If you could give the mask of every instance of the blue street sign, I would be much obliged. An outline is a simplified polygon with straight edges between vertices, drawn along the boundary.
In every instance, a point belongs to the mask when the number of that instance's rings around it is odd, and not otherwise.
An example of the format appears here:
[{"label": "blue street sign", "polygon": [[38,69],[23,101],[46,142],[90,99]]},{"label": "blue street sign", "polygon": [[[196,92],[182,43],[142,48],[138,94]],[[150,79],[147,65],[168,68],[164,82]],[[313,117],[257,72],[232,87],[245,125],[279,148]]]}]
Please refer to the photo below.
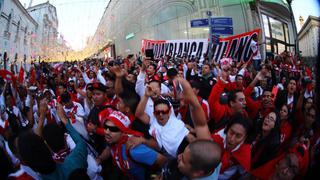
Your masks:
[{"label": "blue street sign", "polygon": [[216,18],[211,18],[211,25],[214,26],[233,26],[233,23],[232,18],[228,17],[214,17]]},{"label": "blue street sign", "polygon": [[220,26],[216,27],[213,27],[211,28],[212,34],[229,35],[233,35],[233,27],[229,27],[227,26],[225,27]]},{"label": "blue street sign", "polygon": [[191,27],[205,27],[209,26],[209,21],[206,17],[205,19],[199,19],[191,20]]}]

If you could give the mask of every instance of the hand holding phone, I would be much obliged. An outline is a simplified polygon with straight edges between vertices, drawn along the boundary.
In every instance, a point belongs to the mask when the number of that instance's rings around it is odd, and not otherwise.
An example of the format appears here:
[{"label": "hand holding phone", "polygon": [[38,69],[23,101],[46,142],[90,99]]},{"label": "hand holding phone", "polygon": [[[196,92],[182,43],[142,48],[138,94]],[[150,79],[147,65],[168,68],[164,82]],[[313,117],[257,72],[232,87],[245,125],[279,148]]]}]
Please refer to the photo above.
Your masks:
[{"label": "hand holding phone", "polygon": [[145,52],[146,58],[152,60],[154,60],[154,54],[153,49],[146,49]]}]

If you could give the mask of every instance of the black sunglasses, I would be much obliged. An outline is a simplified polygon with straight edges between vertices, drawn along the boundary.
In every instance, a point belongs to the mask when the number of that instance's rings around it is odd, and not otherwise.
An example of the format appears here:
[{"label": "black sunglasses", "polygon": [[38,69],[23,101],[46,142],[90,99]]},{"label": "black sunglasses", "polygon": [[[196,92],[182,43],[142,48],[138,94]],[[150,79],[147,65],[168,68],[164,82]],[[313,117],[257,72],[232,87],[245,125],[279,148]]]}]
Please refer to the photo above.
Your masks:
[{"label": "black sunglasses", "polygon": [[109,126],[105,124],[104,123],[104,128],[105,130],[109,129],[109,131],[114,132],[119,132],[120,130],[118,127],[114,126]]}]

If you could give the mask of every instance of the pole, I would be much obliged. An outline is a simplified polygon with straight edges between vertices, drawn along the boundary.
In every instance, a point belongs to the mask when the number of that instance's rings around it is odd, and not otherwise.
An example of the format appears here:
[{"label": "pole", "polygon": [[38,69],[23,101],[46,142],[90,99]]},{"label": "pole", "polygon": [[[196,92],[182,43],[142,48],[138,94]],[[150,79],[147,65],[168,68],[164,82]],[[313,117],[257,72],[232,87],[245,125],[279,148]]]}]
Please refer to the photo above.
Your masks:
[{"label": "pole", "polygon": [[208,49],[209,47],[208,54],[209,62],[211,61],[212,57],[212,51],[211,53],[212,49],[212,32],[211,21],[212,13],[211,11],[207,11],[208,18],[209,24],[209,38]]}]

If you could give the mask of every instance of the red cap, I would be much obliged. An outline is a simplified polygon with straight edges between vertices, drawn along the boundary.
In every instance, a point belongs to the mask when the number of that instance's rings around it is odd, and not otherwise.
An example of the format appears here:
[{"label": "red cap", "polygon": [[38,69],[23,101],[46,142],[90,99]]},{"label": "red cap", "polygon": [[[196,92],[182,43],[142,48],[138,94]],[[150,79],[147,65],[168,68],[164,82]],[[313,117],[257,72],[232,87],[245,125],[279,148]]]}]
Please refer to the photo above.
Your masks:
[{"label": "red cap", "polygon": [[113,122],[121,131],[127,134],[129,134],[137,136],[143,136],[142,133],[135,131],[130,129],[131,122],[129,118],[125,115],[119,111],[114,111],[104,120],[108,121],[109,120]]}]

